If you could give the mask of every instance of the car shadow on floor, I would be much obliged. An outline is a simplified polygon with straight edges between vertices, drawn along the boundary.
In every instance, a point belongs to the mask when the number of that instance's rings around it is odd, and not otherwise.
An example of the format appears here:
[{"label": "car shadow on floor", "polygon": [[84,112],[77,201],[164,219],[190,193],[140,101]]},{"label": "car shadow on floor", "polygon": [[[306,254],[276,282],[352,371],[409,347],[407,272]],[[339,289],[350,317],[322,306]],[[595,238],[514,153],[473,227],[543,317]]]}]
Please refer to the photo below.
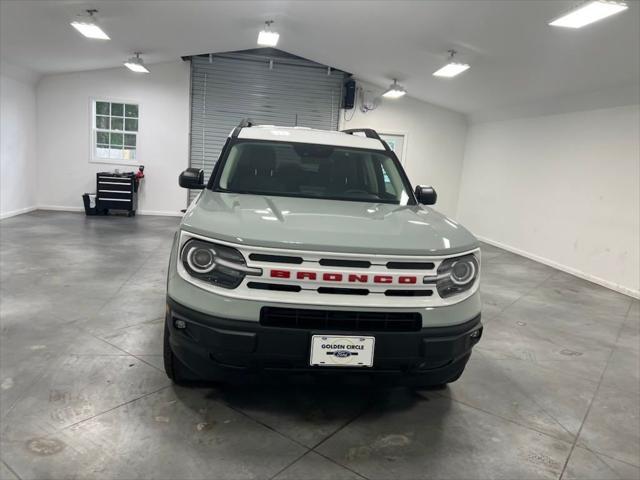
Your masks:
[{"label": "car shadow on floor", "polygon": [[437,401],[439,414],[448,410],[452,400],[447,396],[438,394],[438,390],[418,390],[402,387],[371,385],[361,386],[337,380],[318,383],[304,384],[285,381],[271,384],[217,385],[192,385],[188,387],[173,387],[178,398],[189,408],[201,408],[203,399],[219,402],[288,437],[308,447],[312,448],[346,425],[363,416],[372,420],[391,415],[411,416],[429,409],[429,402]]}]

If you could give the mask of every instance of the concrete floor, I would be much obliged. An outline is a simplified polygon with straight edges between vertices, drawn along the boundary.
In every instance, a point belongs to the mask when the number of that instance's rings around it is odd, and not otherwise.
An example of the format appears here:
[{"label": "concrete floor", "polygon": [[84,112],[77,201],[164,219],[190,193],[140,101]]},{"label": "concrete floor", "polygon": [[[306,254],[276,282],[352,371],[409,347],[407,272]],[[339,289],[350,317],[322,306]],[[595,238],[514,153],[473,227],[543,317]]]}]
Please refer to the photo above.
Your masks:
[{"label": "concrete floor", "polygon": [[638,301],[487,245],[483,252],[484,335],[460,381],[442,391],[424,391],[290,386],[214,388],[179,388],[172,386],[162,370],[161,347],[166,263],[177,218],[147,217],[89,218],[73,213],[37,212],[1,221],[1,335],[0,394],[2,479],[26,478],[281,479],[525,479],[544,478],[587,479],[640,478],[640,310]]}]

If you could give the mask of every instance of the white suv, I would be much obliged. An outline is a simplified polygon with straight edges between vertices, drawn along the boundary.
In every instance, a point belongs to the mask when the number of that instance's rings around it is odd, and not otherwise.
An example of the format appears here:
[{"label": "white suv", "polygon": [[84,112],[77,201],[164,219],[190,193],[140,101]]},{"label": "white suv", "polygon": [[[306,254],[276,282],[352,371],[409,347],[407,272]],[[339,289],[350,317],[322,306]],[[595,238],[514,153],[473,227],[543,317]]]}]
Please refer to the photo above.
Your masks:
[{"label": "white suv", "polygon": [[228,138],[212,174],[205,185],[202,170],[188,169],[180,175],[180,186],[202,190],[186,212],[174,241],[169,268],[164,352],[166,373],[177,383],[192,380],[231,380],[267,374],[336,374],[396,379],[415,386],[441,385],[458,379],[482,333],[479,296],[480,256],[477,239],[462,226],[426,206],[436,202],[436,192],[430,187],[418,186],[414,191],[395,154],[374,130],[323,131],[299,128],[252,125],[244,121]]}]

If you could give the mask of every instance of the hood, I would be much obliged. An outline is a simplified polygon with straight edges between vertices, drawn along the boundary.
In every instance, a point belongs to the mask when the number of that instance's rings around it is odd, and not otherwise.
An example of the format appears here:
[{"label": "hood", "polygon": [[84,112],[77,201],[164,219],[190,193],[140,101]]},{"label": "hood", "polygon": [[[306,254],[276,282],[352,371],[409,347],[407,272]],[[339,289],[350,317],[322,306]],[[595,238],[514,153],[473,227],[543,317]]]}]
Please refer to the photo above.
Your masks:
[{"label": "hood", "polygon": [[478,246],[476,238],[465,228],[432,209],[421,206],[404,206],[375,203],[224,193],[215,192],[205,189],[187,211],[182,222],[182,228],[193,233],[233,243],[276,248],[351,253],[399,255],[433,255],[457,253],[469,250]]}]

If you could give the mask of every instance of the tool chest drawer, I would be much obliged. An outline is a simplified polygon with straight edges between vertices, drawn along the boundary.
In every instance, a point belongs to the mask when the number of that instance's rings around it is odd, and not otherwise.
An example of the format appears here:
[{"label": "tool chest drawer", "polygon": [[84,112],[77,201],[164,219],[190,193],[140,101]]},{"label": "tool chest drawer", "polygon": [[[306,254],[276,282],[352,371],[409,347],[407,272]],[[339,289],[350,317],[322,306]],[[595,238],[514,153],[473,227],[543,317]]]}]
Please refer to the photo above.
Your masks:
[{"label": "tool chest drawer", "polygon": [[111,177],[98,175],[97,182],[97,190],[100,191],[114,191],[112,190],[129,192],[133,191],[133,187],[134,179],[126,179],[115,177]]}]

